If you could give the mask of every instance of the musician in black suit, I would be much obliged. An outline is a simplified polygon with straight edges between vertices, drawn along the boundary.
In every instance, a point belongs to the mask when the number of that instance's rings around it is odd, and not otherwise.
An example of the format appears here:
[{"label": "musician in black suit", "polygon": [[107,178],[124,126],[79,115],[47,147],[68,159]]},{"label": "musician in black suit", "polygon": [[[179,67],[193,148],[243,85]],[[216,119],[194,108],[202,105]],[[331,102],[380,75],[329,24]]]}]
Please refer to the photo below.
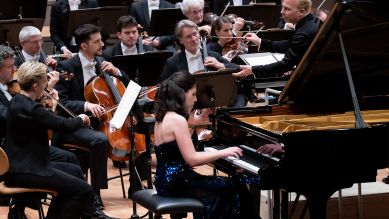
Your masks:
[{"label": "musician in black suit", "polygon": [[182,20],[177,24],[176,31],[176,35],[178,40],[181,45],[181,51],[177,53],[171,57],[167,60],[161,76],[161,81],[162,81],[168,78],[174,73],[178,71],[186,70],[193,74],[195,72],[204,70],[204,66],[214,70],[218,70],[224,68],[237,68],[237,65],[228,62],[228,61],[221,57],[221,55],[217,53],[209,51],[208,53],[208,57],[204,60],[201,53],[200,44],[200,38],[199,31],[197,25],[193,22],[189,20]]},{"label": "musician in black suit", "polygon": [[69,12],[75,10],[89,8],[95,8],[99,6],[97,0],[82,0],[78,1],[68,0],[58,0],[54,2],[51,10],[50,29],[50,35],[53,42],[57,51],[59,51],[66,55],[70,58],[72,56],[72,52],[77,52],[78,48],[75,44],[75,42],[72,42],[72,37],[67,36],[68,21],[69,17]]},{"label": "musician in black suit", "polygon": [[273,77],[277,77],[281,76],[285,73],[292,70],[300,61],[319,30],[321,23],[320,19],[314,16],[310,12],[311,4],[311,0],[283,0],[281,13],[285,21],[295,25],[295,32],[289,40],[273,41],[259,38],[256,34],[252,33],[245,34],[245,38],[257,45],[260,51],[264,51],[286,53],[283,59],[277,62],[271,64],[254,66],[241,66],[242,71],[234,74],[236,76],[241,77],[253,74],[258,78]]},{"label": "musician in black suit", "polygon": [[150,26],[151,12],[153,10],[157,9],[174,8],[173,4],[167,1],[163,0],[138,0],[140,1],[133,2],[130,8],[129,13],[137,20],[139,24],[143,27],[144,31],[149,31]]},{"label": "musician in black suit", "polygon": [[120,42],[111,47],[107,47],[103,52],[103,56],[106,60],[110,60],[112,56],[123,55],[131,55],[136,54],[147,51],[153,51],[153,47],[146,45],[142,45],[142,50],[140,52],[139,43],[142,39],[139,38],[138,27],[137,28],[138,23],[134,17],[127,15],[119,18],[116,24],[117,31],[117,35],[120,41]]},{"label": "musician in black suit", "polygon": [[229,2],[230,2],[230,6],[235,6],[248,5],[253,0],[214,0],[213,3],[213,13],[219,16],[223,11],[228,3]]},{"label": "musician in black suit", "polygon": [[[8,82],[13,80],[13,73],[16,69],[15,64],[14,53],[11,48],[4,46],[0,45],[0,88],[2,92],[0,92],[0,139],[1,143],[0,146],[3,147],[5,143],[6,131],[6,119],[7,111],[12,95],[8,91]],[[49,149],[48,159],[51,161],[73,163],[71,164],[79,165],[79,162],[76,156],[72,153],[61,149],[56,147],[50,146]],[[17,215],[16,209],[18,209],[20,214],[23,215],[24,213],[24,203],[18,202],[19,205],[18,208],[13,208],[9,214],[13,216]],[[52,77],[48,84],[48,87],[52,87],[56,82],[58,78]]]},{"label": "musician in black suit", "polygon": [[21,88],[21,92],[14,97],[9,104],[7,114],[7,123],[6,152],[9,158],[10,166],[4,181],[8,186],[15,187],[25,187],[49,189],[59,192],[57,196],[53,196],[46,218],[79,218],[82,216],[88,218],[110,218],[95,207],[92,188],[85,181],[81,170],[79,166],[73,164],[61,162],[53,162],[48,159],[49,148],[48,129],[72,132],[91,123],[87,115],[81,114],[73,118],[64,118],[46,109],[37,101],[44,95],[44,91],[48,83],[47,76],[47,66],[41,63],[35,62],[25,62],[20,67],[18,71],[18,82]]},{"label": "musician in black suit", "polygon": [[[70,72],[74,73],[74,77],[70,80],[60,79],[55,87],[58,91],[61,103],[73,112],[77,114],[84,113],[91,113],[93,117],[100,118],[106,113],[105,108],[98,104],[92,103],[86,101],[84,95],[84,88],[91,79],[100,73],[100,68],[104,71],[110,74],[119,77],[126,85],[128,82],[128,76],[110,63],[97,56],[102,54],[102,49],[104,45],[101,39],[100,28],[90,24],[86,24],[79,27],[75,32],[75,39],[80,51],[77,55],[70,59],[60,62],[58,68]],[[91,178],[92,186],[98,198],[100,189],[104,189],[108,188],[107,177],[107,152],[109,145],[107,137],[101,132],[86,128],[82,128],[74,132],[56,132],[53,136],[53,144],[60,145],[67,143],[74,144],[91,149],[90,158]],[[98,57],[102,66],[95,66]],[[102,205],[102,202],[97,204]]]},{"label": "musician in black suit", "polygon": [[44,59],[43,51],[42,48],[42,44],[43,44],[41,31],[37,28],[33,26],[24,26],[19,33],[19,38],[20,44],[22,48],[21,52],[15,57],[15,63],[18,68],[23,62],[28,61],[38,61],[50,66],[53,68],[55,68],[57,64],[56,60],[50,57],[46,57],[46,59]]}]

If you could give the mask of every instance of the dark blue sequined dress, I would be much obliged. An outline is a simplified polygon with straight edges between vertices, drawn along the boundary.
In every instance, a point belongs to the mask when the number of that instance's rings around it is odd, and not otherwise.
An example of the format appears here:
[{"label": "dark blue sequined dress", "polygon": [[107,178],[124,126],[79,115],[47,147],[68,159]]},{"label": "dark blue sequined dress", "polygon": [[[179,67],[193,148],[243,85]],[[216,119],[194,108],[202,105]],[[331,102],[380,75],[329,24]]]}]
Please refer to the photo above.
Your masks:
[{"label": "dark blue sequined dress", "polygon": [[249,199],[247,189],[244,184],[238,182],[231,177],[207,176],[199,174],[186,164],[179,150],[177,143],[173,142],[165,143],[155,147],[157,162],[157,166],[155,178],[155,184],[158,195],[164,196],[187,197],[198,198],[205,206],[205,213],[200,215],[195,215],[195,218],[202,218],[206,219],[215,218],[246,218],[244,219],[253,218],[252,209],[243,209],[250,206]]}]

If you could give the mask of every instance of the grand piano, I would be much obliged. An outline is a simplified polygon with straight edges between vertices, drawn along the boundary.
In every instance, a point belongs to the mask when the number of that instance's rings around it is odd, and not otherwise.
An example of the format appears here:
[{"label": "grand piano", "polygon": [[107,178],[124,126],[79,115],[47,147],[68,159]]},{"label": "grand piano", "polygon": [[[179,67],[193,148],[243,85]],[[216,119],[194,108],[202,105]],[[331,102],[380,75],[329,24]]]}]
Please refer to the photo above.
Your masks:
[{"label": "grand piano", "polygon": [[[372,182],[376,181],[377,169],[388,167],[389,131],[387,124],[389,120],[389,40],[389,7],[385,0],[351,0],[342,2],[333,0],[329,15],[306,53],[279,96],[278,105],[246,109],[242,111],[229,108],[219,109],[214,119],[216,138],[206,143],[205,150],[213,150],[218,148],[239,145],[244,151],[244,156],[239,159],[221,159],[214,162],[215,167],[228,173],[242,168],[246,173],[260,175],[263,189],[274,189],[279,188],[303,194],[307,199],[311,218],[325,218],[327,200],[336,190],[349,187],[354,183]],[[254,151],[264,144],[283,144],[285,153],[277,157],[262,155]]]}]

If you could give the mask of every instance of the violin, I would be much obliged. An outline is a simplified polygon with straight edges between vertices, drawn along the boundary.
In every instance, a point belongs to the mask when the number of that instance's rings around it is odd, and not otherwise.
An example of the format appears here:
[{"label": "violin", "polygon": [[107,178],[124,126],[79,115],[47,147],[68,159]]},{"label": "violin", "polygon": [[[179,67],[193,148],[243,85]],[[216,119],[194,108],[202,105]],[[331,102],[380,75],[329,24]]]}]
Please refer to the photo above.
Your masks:
[{"label": "violin", "polygon": [[222,54],[223,58],[224,58],[230,62],[236,57],[240,54],[244,54],[248,52],[248,46],[247,44],[243,42],[241,38],[233,38],[232,41],[223,46]]}]

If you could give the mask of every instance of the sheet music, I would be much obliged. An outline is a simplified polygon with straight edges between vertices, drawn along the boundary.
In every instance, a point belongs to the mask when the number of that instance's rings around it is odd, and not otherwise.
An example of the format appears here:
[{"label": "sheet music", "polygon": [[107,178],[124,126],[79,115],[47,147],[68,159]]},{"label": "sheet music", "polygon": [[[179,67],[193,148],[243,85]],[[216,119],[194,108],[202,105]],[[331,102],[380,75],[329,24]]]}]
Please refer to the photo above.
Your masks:
[{"label": "sheet music", "polygon": [[282,60],[284,56],[284,54],[278,53],[271,53],[267,52],[265,53],[258,53],[257,56],[253,57],[246,57],[245,60],[252,66],[261,65],[265,65],[269,64]]},{"label": "sheet music", "polygon": [[117,129],[121,128],[129,113],[135,101],[136,100],[141,89],[141,86],[131,80],[128,86],[127,87],[125,92],[119,104],[113,117],[110,122],[111,125]]}]

